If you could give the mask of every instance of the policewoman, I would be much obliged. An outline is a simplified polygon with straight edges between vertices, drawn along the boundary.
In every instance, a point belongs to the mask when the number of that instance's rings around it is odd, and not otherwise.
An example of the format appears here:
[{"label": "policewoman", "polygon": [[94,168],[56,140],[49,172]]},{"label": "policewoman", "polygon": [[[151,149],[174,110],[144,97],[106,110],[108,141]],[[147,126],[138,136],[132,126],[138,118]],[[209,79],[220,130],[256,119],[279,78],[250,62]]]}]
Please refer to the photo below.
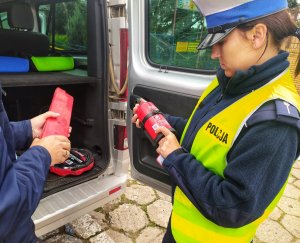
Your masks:
[{"label": "policewoman", "polygon": [[[267,0],[195,0],[196,5],[206,19],[208,34],[197,49],[212,48],[211,58],[219,60],[220,67],[215,78],[201,96],[193,112],[188,120],[167,115],[168,120],[181,136],[180,141],[166,128],[161,127],[156,131],[165,134],[156,151],[164,157],[163,167],[169,174],[173,183],[173,209],[163,242],[243,243],[251,242],[259,225],[265,220],[275,207],[285,188],[291,168],[299,153],[299,121],[300,99],[293,83],[293,79],[289,70],[288,53],[280,49],[283,40],[289,36],[300,36],[299,30],[289,17],[286,0],[271,1]],[[139,124],[135,114],[132,121]]]}]

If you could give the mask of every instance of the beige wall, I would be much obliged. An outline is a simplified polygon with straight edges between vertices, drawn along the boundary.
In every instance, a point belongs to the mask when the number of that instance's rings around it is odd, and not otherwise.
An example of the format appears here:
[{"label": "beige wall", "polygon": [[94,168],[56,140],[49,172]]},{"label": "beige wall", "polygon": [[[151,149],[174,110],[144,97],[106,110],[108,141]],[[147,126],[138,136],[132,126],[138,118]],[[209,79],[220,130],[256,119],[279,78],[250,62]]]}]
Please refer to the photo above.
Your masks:
[{"label": "beige wall", "polygon": [[291,71],[294,78],[295,84],[299,94],[300,94],[300,75],[299,73],[297,77],[294,77],[295,73],[295,69],[297,64],[297,58],[299,58],[300,52],[300,42],[296,37],[292,37],[291,39],[286,42],[283,46],[283,49],[288,51],[290,53],[289,58]]}]

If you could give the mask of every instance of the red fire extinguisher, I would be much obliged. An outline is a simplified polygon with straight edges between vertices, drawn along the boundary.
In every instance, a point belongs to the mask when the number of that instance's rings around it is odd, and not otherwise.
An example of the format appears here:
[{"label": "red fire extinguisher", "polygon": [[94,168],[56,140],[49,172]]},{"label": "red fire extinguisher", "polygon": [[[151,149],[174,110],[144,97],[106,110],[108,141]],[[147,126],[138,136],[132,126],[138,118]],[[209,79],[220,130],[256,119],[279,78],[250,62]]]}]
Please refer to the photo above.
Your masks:
[{"label": "red fire extinguisher", "polygon": [[[134,95],[133,94],[130,98],[130,102],[131,108],[132,109],[137,102],[139,105],[138,109],[136,111],[137,116],[141,123],[141,125],[146,135],[155,148],[159,147],[158,146],[158,142],[165,136],[161,133],[156,133],[155,131],[158,127],[163,126],[169,129],[171,132],[176,133],[175,131],[168,122],[163,115],[155,105],[151,102],[143,100],[141,97]],[[161,165],[163,161],[163,157],[158,155],[157,162]]]}]

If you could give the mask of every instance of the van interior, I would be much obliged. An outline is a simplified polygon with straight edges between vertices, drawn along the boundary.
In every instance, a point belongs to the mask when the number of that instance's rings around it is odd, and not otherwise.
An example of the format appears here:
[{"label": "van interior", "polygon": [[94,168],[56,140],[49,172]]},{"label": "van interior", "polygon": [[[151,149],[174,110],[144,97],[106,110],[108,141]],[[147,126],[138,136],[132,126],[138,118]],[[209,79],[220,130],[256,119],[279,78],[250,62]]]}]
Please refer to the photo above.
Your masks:
[{"label": "van interior", "polygon": [[[94,0],[84,1],[78,0],[64,1],[0,1],[0,12],[1,19],[0,28],[0,80],[3,91],[3,101],[10,121],[29,119],[42,113],[48,111],[54,91],[58,86],[74,97],[74,101],[71,122],[72,131],[70,137],[72,148],[79,148],[88,149],[94,155],[95,165],[92,169],[78,176],[59,176],[50,172],[44,190],[44,197],[78,184],[97,177],[105,171],[109,164],[108,119],[107,64],[108,42],[107,38],[106,7]],[[36,64],[34,58],[41,62]],[[18,151],[18,155],[22,155],[22,151]]]}]

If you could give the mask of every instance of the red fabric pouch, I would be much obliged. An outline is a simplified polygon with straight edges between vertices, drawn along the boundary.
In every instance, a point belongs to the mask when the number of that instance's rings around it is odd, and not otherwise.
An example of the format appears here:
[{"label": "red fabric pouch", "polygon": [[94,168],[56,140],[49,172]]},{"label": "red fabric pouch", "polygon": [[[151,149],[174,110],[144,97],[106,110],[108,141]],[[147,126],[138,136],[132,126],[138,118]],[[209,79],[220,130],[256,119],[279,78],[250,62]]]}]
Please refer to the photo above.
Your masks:
[{"label": "red fabric pouch", "polygon": [[67,137],[68,137],[72,110],[74,98],[70,95],[64,90],[60,88],[56,88],[53,97],[49,110],[60,114],[60,116],[56,118],[48,118],[44,126],[41,138],[51,135],[63,135]]}]

